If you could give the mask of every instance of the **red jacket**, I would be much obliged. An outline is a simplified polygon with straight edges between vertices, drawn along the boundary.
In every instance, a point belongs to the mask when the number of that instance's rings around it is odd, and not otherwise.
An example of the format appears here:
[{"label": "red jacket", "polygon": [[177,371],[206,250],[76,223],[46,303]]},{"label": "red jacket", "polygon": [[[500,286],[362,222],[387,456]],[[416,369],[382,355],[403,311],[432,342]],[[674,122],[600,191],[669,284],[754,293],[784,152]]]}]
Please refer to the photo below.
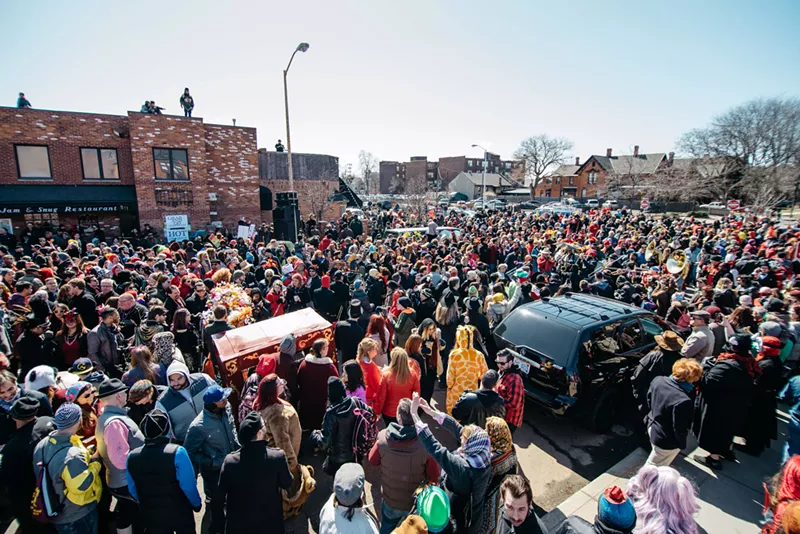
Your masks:
[{"label": "red jacket", "polygon": [[401,385],[396,383],[395,376],[391,375],[388,369],[382,372],[375,410],[376,415],[381,414],[391,417],[396,417],[398,405],[401,399],[406,398],[411,399],[414,392],[420,393],[420,382],[419,377],[413,370],[409,370],[409,378],[406,383]]},{"label": "red jacket", "polygon": [[375,408],[375,406],[380,386],[381,376],[381,369],[375,363],[364,363],[363,361],[359,361],[365,384],[367,404],[375,411],[376,416],[381,415]]}]

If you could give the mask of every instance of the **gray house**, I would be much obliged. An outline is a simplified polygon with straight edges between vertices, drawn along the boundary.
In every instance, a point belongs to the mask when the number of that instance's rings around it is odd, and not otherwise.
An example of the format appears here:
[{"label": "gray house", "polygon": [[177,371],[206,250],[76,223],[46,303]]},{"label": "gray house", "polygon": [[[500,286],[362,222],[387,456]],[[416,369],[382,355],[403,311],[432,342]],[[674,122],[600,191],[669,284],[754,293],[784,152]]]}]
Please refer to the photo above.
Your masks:
[{"label": "gray house", "polygon": [[[460,172],[448,185],[448,193],[461,193],[467,196],[469,200],[473,200],[482,196],[483,174],[478,172]],[[486,173],[485,177],[486,197],[495,197],[500,195],[503,189],[515,187],[514,183],[499,174],[491,173]]]}]

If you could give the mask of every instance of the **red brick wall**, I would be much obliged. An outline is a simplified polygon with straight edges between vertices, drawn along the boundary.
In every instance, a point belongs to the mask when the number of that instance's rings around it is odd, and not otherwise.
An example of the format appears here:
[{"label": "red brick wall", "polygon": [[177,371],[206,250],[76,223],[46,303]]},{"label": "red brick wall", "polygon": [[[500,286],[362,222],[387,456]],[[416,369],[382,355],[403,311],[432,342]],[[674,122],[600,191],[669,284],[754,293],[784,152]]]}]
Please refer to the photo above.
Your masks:
[{"label": "red brick wall", "polygon": [[[89,183],[100,186],[105,184],[122,185],[132,185],[134,181],[129,139],[117,137],[113,130],[120,132],[127,129],[127,118],[122,116],[11,108],[0,108],[0,184],[48,184],[73,185]],[[14,144],[48,145],[49,150],[52,180],[19,180],[17,169]],[[80,153],[81,147],[108,148],[117,148],[120,180],[98,180],[84,181]]]},{"label": "red brick wall", "polygon": [[457,156],[455,157],[449,157],[439,158],[438,165],[439,171],[442,181],[442,190],[446,191],[448,185],[459,173],[467,170],[466,161],[466,156]]},{"label": "red brick wall", "polygon": [[253,222],[261,221],[257,140],[255,128],[232,127],[215,125],[205,125],[206,145],[206,162],[208,177],[208,192],[216,192],[218,201],[210,201],[211,211],[218,212],[213,220],[221,220],[228,226],[232,227],[243,217]]},{"label": "red brick wall", "polygon": [[[606,171],[595,160],[591,159],[580,170],[576,177],[576,184],[578,187],[578,196],[580,196],[582,188],[586,187],[587,191],[586,198],[595,198],[603,195],[603,190],[607,175]],[[589,173],[593,171],[597,173],[597,184],[589,184]]]}]

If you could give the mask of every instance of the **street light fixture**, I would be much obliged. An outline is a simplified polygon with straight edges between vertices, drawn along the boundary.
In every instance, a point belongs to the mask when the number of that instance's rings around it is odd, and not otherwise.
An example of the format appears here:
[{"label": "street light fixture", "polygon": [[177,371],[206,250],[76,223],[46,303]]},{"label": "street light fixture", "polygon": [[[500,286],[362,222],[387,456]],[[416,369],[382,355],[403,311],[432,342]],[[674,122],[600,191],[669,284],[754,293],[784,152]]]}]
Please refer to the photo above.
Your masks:
[{"label": "street light fixture", "polygon": [[283,76],[285,103],[286,129],[288,163],[289,185],[289,191],[294,191],[294,185],[292,159],[290,129],[288,99],[287,76],[295,55],[298,51],[305,52],[309,49],[309,44],[305,42],[301,42],[296,48],[292,55],[286,68],[283,72]]},{"label": "street light fixture", "polygon": [[486,198],[485,196],[486,192],[486,184],[485,180],[486,176],[486,171],[488,164],[488,153],[487,149],[482,146],[478,144],[471,144],[472,148],[480,148],[484,150],[484,156],[482,172],[482,205],[485,210]]}]

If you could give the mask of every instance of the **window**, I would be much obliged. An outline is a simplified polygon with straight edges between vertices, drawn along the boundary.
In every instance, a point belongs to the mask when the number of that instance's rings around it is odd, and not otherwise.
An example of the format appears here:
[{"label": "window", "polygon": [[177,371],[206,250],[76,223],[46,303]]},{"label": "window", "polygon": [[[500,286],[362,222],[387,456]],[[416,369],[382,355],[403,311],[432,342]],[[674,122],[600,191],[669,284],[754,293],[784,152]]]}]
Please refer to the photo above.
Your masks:
[{"label": "window", "polygon": [[119,180],[119,175],[117,153],[116,149],[84,148],[80,148],[84,180],[91,180],[100,179]]},{"label": "window", "polygon": [[47,146],[15,145],[17,159],[18,175],[20,179],[44,179],[51,180],[52,178],[49,155],[49,149]]},{"label": "window", "polygon": [[588,183],[591,184],[596,184],[597,182],[597,175],[596,171],[590,171],[588,175]]},{"label": "window", "polygon": [[555,182],[556,184],[560,184],[561,182],[561,177],[559,176],[557,176],[555,180],[556,180]]},{"label": "window", "polygon": [[574,176],[570,176],[569,179],[569,185],[574,185]]},{"label": "window", "polygon": [[512,165],[511,162],[506,162],[505,164],[505,168],[507,169],[511,169]]},{"label": "window", "polygon": [[587,196],[587,192],[586,188],[583,188],[581,193],[581,197],[585,197]]},{"label": "window", "polygon": [[172,180],[189,181],[188,157],[186,149],[174,149],[154,148],[153,152],[155,171],[155,178],[158,180]]},{"label": "window", "polygon": [[551,197],[551,189],[547,189],[546,191],[545,189],[545,197]]},{"label": "window", "polygon": [[193,192],[190,190],[156,190],[155,195],[156,205],[164,207],[190,207],[193,203]]}]

